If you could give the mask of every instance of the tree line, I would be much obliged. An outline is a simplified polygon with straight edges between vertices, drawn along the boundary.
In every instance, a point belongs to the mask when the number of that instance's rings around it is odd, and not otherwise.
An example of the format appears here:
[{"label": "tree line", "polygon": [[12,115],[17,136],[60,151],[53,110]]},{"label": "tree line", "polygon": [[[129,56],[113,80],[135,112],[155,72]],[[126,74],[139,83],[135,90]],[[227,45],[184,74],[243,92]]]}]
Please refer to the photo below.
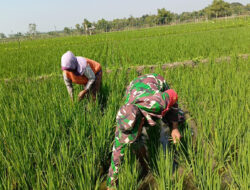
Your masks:
[{"label": "tree line", "polygon": [[[130,28],[146,27],[150,27],[158,25],[164,25],[169,24],[173,22],[177,23],[197,20],[204,19],[210,19],[229,16],[236,15],[250,15],[250,4],[245,5],[245,6],[238,2],[232,3],[228,3],[222,0],[213,0],[212,4],[199,11],[188,12],[184,12],[180,14],[177,14],[169,11],[164,8],[158,9],[156,14],[151,15],[147,14],[137,17],[130,16],[129,18],[115,19],[110,21],[103,19],[99,20],[96,22],[91,22],[85,18],[81,24],[76,24],[74,29],[65,26],[63,31],[53,31],[46,33],[49,35],[59,35],[60,33],[69,34],[91,34],[103,32],[118,31]],[[26,34],[18,33],[14,34],[13,37],[18,37],[23,35],[28,36],[33,36],[39,34],[36,30],[36,24],[32,23],[34,24],[29,24],[29,30]],[[6,38],[5,34],[0,33],[0,38]]]},{"label": "tree line", "polygon": [[115,19],[111,21],[109,21],[102,19],[92,23],[85,18],[84,21],[81,25],[76,23],[75,29],[70,30],[70,28],[66,27],[64,29],[64,33],[68,34],[72,33],[85,34],[89,34],[101,32],[117,31],[126,29],[127,28],[133,28],[143,27],[147,26],[150,27],[158,25],[162,25],[169,24],[173,22],[179,23],[180,22],[191,21],[201,19],[210,19],[229,16],[235,15],[239,15],[250,14],[250,3],[245,6],[240,3],[234,2],[236,3],[228,3],[222,0],[213,0],[212,4],[203,9],[198,11],[188,12],[184,12],[180,14],[173,13],[169,11],[164,8],[157,10],[157,14],[153,15],[149,15],[147,14],[136,18],[132,16],[128,18],[119,19]]}]

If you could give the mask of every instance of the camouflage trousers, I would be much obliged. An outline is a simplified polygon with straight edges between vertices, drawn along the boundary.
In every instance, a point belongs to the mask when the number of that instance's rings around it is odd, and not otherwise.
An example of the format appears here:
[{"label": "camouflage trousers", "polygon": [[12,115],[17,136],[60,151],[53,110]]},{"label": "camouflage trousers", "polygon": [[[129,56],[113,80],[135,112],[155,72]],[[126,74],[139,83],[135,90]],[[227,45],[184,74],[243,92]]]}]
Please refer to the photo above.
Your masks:
[{"label": "camouflage trousers", "polygon": [[144,117],[143,119],[142,115],[140,115],[136,117],[136,120],[135,125],[134,125],[132,130],[123,130],[118,126],[116,127],[114,143],[112,150],[111,163],[109,170],[107,182],[107,186],[109,187],[114,186],[118,176],[119,165],[120,165],[123,159],[124,155],[125,148],[130,144],[136,141],[137,137],[141,135],[140,134],[142,130],[144,122]]},{"label": "camouflage trousers", "polygon": [[[115,138],[113,147],[112,151],[111,164],[109,170],[107,181],[107,186],[110,187],[115,186],[118,175],[119,167],[123,159],[125,150],[126,147],[133,143],[133,148],[137,150],[144,146],[147,151],[147,142],[149,138],[145,127],[143,127],[144,121],[144,120],[143,116],[141,116],[136,119],[137,120],[134,127],[133,127],[132,131],[123,131],[118,127],[116,127]],[[170,134],[170,128],[168,123],[166,122],[160,121],[160,141],[163,147],[165,153],[168,145],[168,138]],[[185,120],[184,117],[184,113],[180,109],[178,116],[178,118],[179,122],[183,122]],[[123,139],[128,139],[126,140]]]}]

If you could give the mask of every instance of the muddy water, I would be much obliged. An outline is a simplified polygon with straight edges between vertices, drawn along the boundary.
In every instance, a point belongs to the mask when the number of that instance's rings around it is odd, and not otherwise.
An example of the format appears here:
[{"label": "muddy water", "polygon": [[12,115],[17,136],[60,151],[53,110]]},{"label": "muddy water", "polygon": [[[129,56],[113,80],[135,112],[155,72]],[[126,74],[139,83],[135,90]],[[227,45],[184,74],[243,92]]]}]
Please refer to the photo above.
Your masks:
[{"label": "muddy water", "polygon": [[154,176],[150,173],[149,173],[142,182],[142,183],[138,189],[139,190],[147,190],[154,189],[158,189],[157,186],[156,180],[155,180]]}]

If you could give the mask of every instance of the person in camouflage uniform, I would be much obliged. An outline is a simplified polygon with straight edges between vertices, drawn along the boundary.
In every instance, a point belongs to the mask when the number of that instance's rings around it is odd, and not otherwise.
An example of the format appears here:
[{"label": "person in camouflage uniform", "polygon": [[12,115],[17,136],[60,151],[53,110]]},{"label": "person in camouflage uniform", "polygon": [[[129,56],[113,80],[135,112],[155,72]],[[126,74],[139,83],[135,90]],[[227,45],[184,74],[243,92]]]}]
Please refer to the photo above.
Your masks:
[{"label": "person in camouflage uniform", "polygon": [[130,144],[134,143],[140,136],[143,130],[143,126],[145,121],[151,126],[155,126],[156,124],[155,119],[162,119],[164,122],[164,119],[172,123],[172,131],[171,135],[173,139],[174,143],[180,139],[180,134],[178,130],[178,106],[177,101],[178,97],[176,92],[170,88],[162,76],[153,73],[140,76],[135,79],[131,82],[127,88],[125,97],[126,99],[124,104],[119,110],[117,114],[116,121],[117,125],[116,127],[114,143],[112,151],[111,164],[109,170],[107,182],[108,189],[115,185],[118,175],[118,170],[122,160],[124,156],[125,147]]}]

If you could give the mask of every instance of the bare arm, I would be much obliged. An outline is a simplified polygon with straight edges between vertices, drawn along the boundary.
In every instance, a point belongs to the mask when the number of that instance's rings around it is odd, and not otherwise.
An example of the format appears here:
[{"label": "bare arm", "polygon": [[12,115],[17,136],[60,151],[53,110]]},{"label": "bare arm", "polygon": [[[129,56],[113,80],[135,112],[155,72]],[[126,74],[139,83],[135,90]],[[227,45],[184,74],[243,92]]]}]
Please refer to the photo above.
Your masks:
[{"label": "bare arm", "polygon": [[94,73],[89,65],[88,64],[83,74],[88,78],[88,82],[85,87],[84,90],[81,91],[78,95],[78,101],[81,101],[87,92],[88,92],[92,85],[95,81],[96,77],[95,78],[95,73]]},{"label": "bare arm", "polygon": [[73,100],[73,88],[72,81],[71,80],[67,78],[66,74],[63,72],[63,76],[64,82],[66,86],[68,92],[72,100]]},{"label": "bare arm", "polygon": [[85,90],[88,91],[91,87],[95,80],[96,79],[95,74],[92,70],[90,66],[88,64],[83,74],[88,78],[88,82],[85,87]]}]

